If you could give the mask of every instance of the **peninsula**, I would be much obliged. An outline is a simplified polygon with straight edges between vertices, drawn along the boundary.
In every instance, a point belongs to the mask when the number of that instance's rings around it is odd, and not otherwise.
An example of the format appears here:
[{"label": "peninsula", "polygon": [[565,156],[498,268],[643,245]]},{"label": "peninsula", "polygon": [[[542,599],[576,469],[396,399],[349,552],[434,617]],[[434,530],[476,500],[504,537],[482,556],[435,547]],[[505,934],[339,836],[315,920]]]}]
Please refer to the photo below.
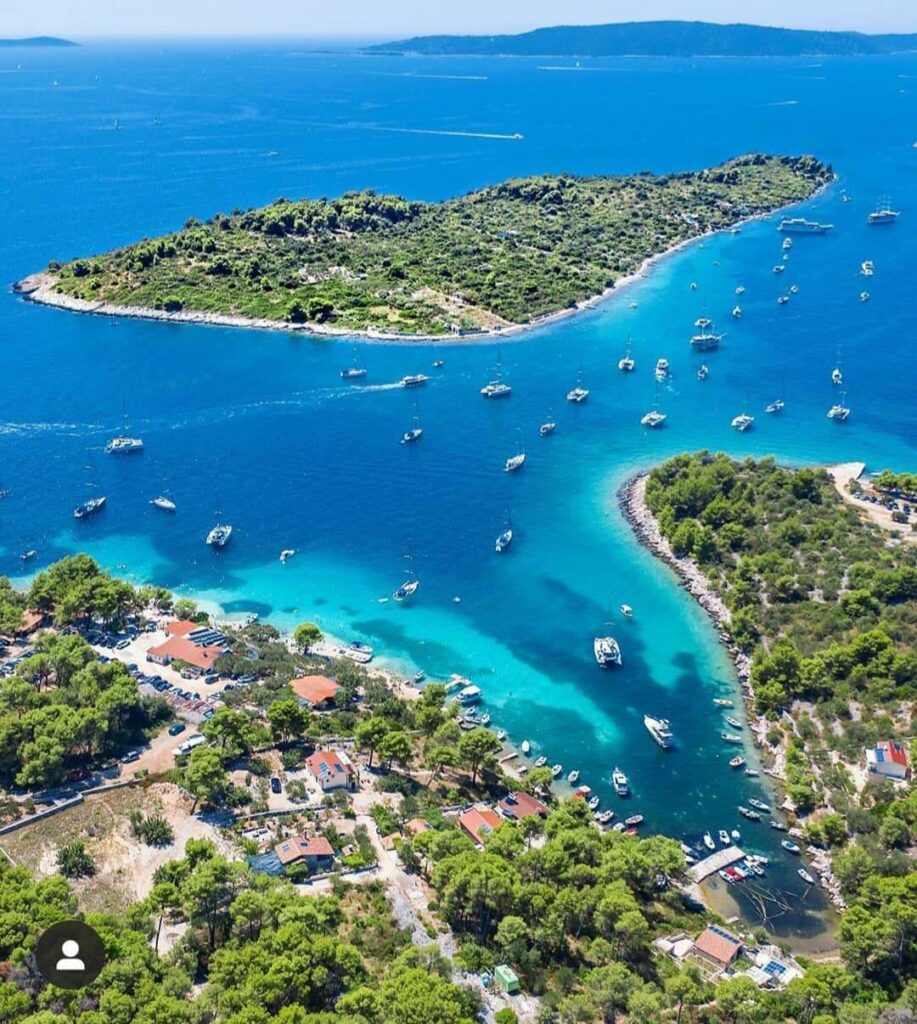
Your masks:
[{"label": "peninsula", "polygon": [[332,199],[279,200],[263,208],[216,215],[205,223],[190,219],[180,231],[96,256],[49,264],[47,271],[18,282],[16,290],[35,301],[86,312],[314,332],[424,338],[517,331],[596,300],[657,257],[699,237],[810,197],[834,177],[831,168],[812,156],[775,156],[756,153],[742,156],[709,169],[674,174],[582,177],[557,174],[514,179],[439,203],[425,203],[363,190]]}]

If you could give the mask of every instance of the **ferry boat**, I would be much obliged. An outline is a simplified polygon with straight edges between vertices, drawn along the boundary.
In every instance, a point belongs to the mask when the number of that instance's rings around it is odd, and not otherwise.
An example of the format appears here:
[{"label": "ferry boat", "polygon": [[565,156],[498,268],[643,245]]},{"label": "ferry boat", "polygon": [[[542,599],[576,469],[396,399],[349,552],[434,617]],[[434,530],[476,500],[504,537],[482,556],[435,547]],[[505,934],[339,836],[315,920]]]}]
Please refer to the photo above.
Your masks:
[{"label": "ferry boat", "polygon": [[766,406],[765,407],[765,412],[769,414],[775,414],[781,412],[785,406],[785,402],[781,397],[773,401]]},{"label": "ferry boat", "polygon": [[697,372],[697,379],[700,381],[706,380],[709,375],[709,368],[706,364],[702,364]]},{"label": "ferry boat", "polygon": [[407,388],[417,387],[425,385],[429,379],[428,375],[420,374],[416,374],[414,375],[407,375],[402,378],[400,382],[400,386]]},{"label": "ferry boat", "polygon": [[740,755],[739,755],[732,758],[729,762],[730,767],[734,769],[740,768],[744,766],[746,762],[744,758]]},{"label": "ferry boat", "polygon": [[783,849],[795,855],[800,854],[801,850],[798,844],[795,843],[788,839],[781,840],[781,845]]},{"label": "ferry boat", "polygon": [[619,645],[614,637],[608,636],[594,638],[593,648],[595,660],[600,667],[605,668],[611,666],[621,666],[623,661]]},{"label": "ferry boat", "polygon": [[870,225],[882,225],[894,223],[900,215],[900,211],[896,211],[891,208],[890,201],[887,197],[883,197],[879,201],[875,210],[867,215],[867,223]]},{"label": "ferry boat", "polygon": [[525,462],[526,456],[524,452],[520,452],[506,459],[504,466],[504,472],[508,473],[517,471],[522,468]]},{"label": "ferry boat", "polygon": [[808,871],[803,868],[798,868],[797,873],[803,881],[810,885],[815,885],[815,879]]},{"label": "ferry boat", "polygon": [[489,382],[480,389],[480,394],[486,398],[497,398],[508,397],[512,392],[511,386],[499,380],[495,380]]},{"label": "ferry boat", "polygon": [[669,371],[669,364],[666,358],[662,357],[657,360],[654,373],[657,381],[661,382],[667,379]]},{"label": "ferry boat", "polygon": [[873,276],[875,271],[873,260],[867,260],[862,262],[860,271],[863,276]]},{"label": "ferry boat", "polygon": [[716,849],[716,844],[709,832],[705,832],[703,838],[703,842],[706,848],[712,851]]},{"label": "ferry boat", "polygon": [[458,693],[455,698],[459,704],[465,706],[479,702],[482,696],[482,692],[480,688],[474,685],[468,685],[461,689]]},{"label": "ferry boat", "polygon": [[138,453],[142,451],[144,447],[143,439],[124,436],[117,436],[107,443],[105,449],[108,454],[129,454]]},{"label": "ferry boat", "polygon": [[845,422],[849,417],[851,410],[843,402],[843,395],[842,401],[831,406],[826,416],[836,422]]},{"label": "ferry boat", "polygon": [[107,500],[105,496],[100,496],[89,500],[76,506],[73,513],[74,517],[78,519],[88,518],[98,513],[104,506]]},{"label": "ferry boat", "polygon": [[501,553],[509,547],[513,539],[513,533],[512,529],[507,529],[496,538],[495,545],[495,549],[496,553]]},{"label": "ferry boat", "polygon": [[206,543],[211,546],[218,548],[224,548],[230,539],[234,528],[230,525],[217,523],[209,532],[206,538]]},{"label": "ferry boat", "polygon": [[174,501],[164,496],[158,496],[152,499],[148,502],[155,507],[168,512],[175,512],[177,507]]},{"label": "ferry boat", "polygon": [[721,733],[721,739],[728,743],[743,743],[743,738],[739,735],[725,731]]},{"label": "ferry boat", "polygon": [[790,234],[825,234],[833,228],[833,224],[824,224],[801,217],[795,217],[793,218],[785,218],[780,221],[777,230],[783,233]]},{"label": "ferry boat", "polygon": [[753,426],[754,421],[754,417],[746,413],[742,413],[731,420],[731,426],[740,432],[745,432]]},{"label": "ferry boat", "polygon": [[402,602],[410,598],[415,594],[419,587],[419,580],[413,578],[405,581],[392,595],[393,599],[397,602]]},{"label": "ferry boat", "polygon": [[643,723],[645,727],[657,744],[664,749],[671,749],[673,742],[673,735],[671,731],[669,721],[665,719],[658,719],[648,715],[644,715]]},{"label": "ferry boat", "polygon": [[556,423],[553,421],[548,421],[540,425],[539,430],[540,437],[547,437],[554,433],[556,429]]},{"label": "ferry boat", "polygon": [[629,781],[626,775],[620,768],[616,766],[613,771],[612,776],[612,781],[616,794],[620,797],[625,797],[629,795]]}]

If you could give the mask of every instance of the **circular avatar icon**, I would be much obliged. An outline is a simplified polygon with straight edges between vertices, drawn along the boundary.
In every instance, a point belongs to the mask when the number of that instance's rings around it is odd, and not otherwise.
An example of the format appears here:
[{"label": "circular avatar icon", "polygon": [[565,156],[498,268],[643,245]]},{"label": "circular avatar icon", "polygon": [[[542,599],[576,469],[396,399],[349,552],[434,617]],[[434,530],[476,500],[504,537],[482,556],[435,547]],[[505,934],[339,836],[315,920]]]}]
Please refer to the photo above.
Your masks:
[{"label": "circular avatar icon", "polygon": [[69,920],[56,923],[39,936],[34,957],[41,975],[51,984],[66,989],[76,989],[84,987],[96,979],[106,961],[104,945],[97,932],[85,923],[77,920]]}]

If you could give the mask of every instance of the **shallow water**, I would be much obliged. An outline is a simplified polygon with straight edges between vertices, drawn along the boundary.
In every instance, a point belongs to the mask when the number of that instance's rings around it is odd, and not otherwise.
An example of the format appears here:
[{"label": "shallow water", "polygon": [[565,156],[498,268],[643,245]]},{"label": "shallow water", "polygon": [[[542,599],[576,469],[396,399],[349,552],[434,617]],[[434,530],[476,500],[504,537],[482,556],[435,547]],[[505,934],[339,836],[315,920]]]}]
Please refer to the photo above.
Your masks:
[{"label": "shallow water", "polygon": [[[323,195],[366,186],[434,200],[513,175],[551,171],[596,173],[697,168],[751,149],[813,153],[833,163],[841,180],[801,211],[837,226],[826,238],[797,238],[780,281],[770,271],[782,254],[773,219],[707,240],[657,265],[648,276],[599,308],[502,345],[368,345],[361,350],[370,375],[356,387],[338,378],[353,356],[351,344],[273,333],[77,316],[0,296],[4,373],[0,382],[0,490],[0,572],[20,573],[19,551],[37,548],[36,569],[74,550],[87,550],[109,567],[287,625],[308,617],[337,635],[368,640],[397,662],[439,678],[460,671],[482,686],[495,722],[572,769],[620,811],[608,784],[615,763],[629,772],[634,792],[627,811],[642,811],[649,827],[689,837],[742,824],[748,846],[772,854],[777,834],[739,819],[734,808],[755,789],[729,769],[712,695],[734,692],[733,674],[708,621],[662,566],[636,546],[616,507],[615,490],[631,473],[679,451],[707,447],[798,462],[863,460],[872,468],[915,466],[915,307],[912,296],[915,237],[914,56],[852,60],[613,60],[592,62],[593,74],[555,74],[537,60],[403,59],[304,54],[282,47],[97,45],[72,51],[0,52],[0,118],[10,159],[0,162],[5,231],[0,238],[0,276],[10,282],[56,259],[104,249],[178,226],[187,218],[297,195]],[[728,334],[703,384],[687,341],[702,310],[716,317]],[[638,425],[653,400],[652,365],[663,354],[674,371],[659,400],[669,422],[654,434]],[[121,427],[122,403],[147,450],[137,458],[107,458],[103,444]],[[852,416],[841,428],[824,417],[836,397],[828,378],[840,344]],[[592,660],[591,637],[607,629],[619,636],[624,669],[602,674]],[[641,725],[647,711],[671,718],[679,746],[669,755],[655,747]],[[864,216],[886,191],[906,213],[892,229],[869,229]],[[411,608],[384,600],[402,580],[411,550],[422,586]],[[219,507],[236,529],[229,549],[217,555],[202,543]],[[90,494],[90,481],[108,496],[108,508],[92,522],[73,521],[71,508]],[[499,356],[514,395],[499,403],[478,397]],[[777,923],[782,933],[812,934],[820,921],[802,905]],[[800,892],[794,864],[776,853],[775,884]],[[399,446],[416,398],[424,433],[418,445]],[[413,394],[387,385],[412,372],[431,373],[431,384]],[[517,475],[501,472],[521,433],[528,461]],[[492,543],[510,516],[516,536],[509,552],[496,557]],[[580,371],[591,396],[580,408],[563,401]],[[876,262],[869,303],[859,302],[863,259]],[[728,424],[744,408],[757,415],[754,430],[739,436]],[[179,506],[173,517],[147,505],[165,487]],[[638,369],[626,377],[615,368],[630,338]],[[765,416],[762,406],[782,392],[788,405],[780,419]],[[543,440],[536,429],[551,415],[558,433]],[[793,282],[800,290],[786,307],[774,301]],[[728,317],[741,283],[743,318]],[[287,546],[299,552],[285,567],[276,558]],[[637,611],[629,623],[616,610],[624,601]]]}]

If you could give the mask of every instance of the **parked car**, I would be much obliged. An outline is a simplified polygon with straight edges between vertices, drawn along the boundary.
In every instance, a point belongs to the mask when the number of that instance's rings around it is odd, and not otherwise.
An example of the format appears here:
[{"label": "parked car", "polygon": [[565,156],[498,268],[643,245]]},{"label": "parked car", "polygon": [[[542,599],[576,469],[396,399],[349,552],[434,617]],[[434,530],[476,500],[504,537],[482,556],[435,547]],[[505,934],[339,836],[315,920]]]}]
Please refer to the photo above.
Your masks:
[{"label": "parked car", "polygon": [[117,642],[116,646],[115,644],[116,649],[121,650],[125,649],[129,646],[130,642],[127,638]]},{"label": "parked car", "polygon": [[272,776],[270,782],[270,786],[273,793],[278,794],[282,793],[282,785],[280,779],[276,776]]},{"label": "parked car", "polygon": [[181,734],[186,728],[186,724],[178,722],[170,726],[167,733],[171,736],[175,736]]},{"label": "parked car", "polygon": [[121,757],[121,763],[125,764],[137,761],[140,757],[140,752],[137,750],[132,750]]}]

